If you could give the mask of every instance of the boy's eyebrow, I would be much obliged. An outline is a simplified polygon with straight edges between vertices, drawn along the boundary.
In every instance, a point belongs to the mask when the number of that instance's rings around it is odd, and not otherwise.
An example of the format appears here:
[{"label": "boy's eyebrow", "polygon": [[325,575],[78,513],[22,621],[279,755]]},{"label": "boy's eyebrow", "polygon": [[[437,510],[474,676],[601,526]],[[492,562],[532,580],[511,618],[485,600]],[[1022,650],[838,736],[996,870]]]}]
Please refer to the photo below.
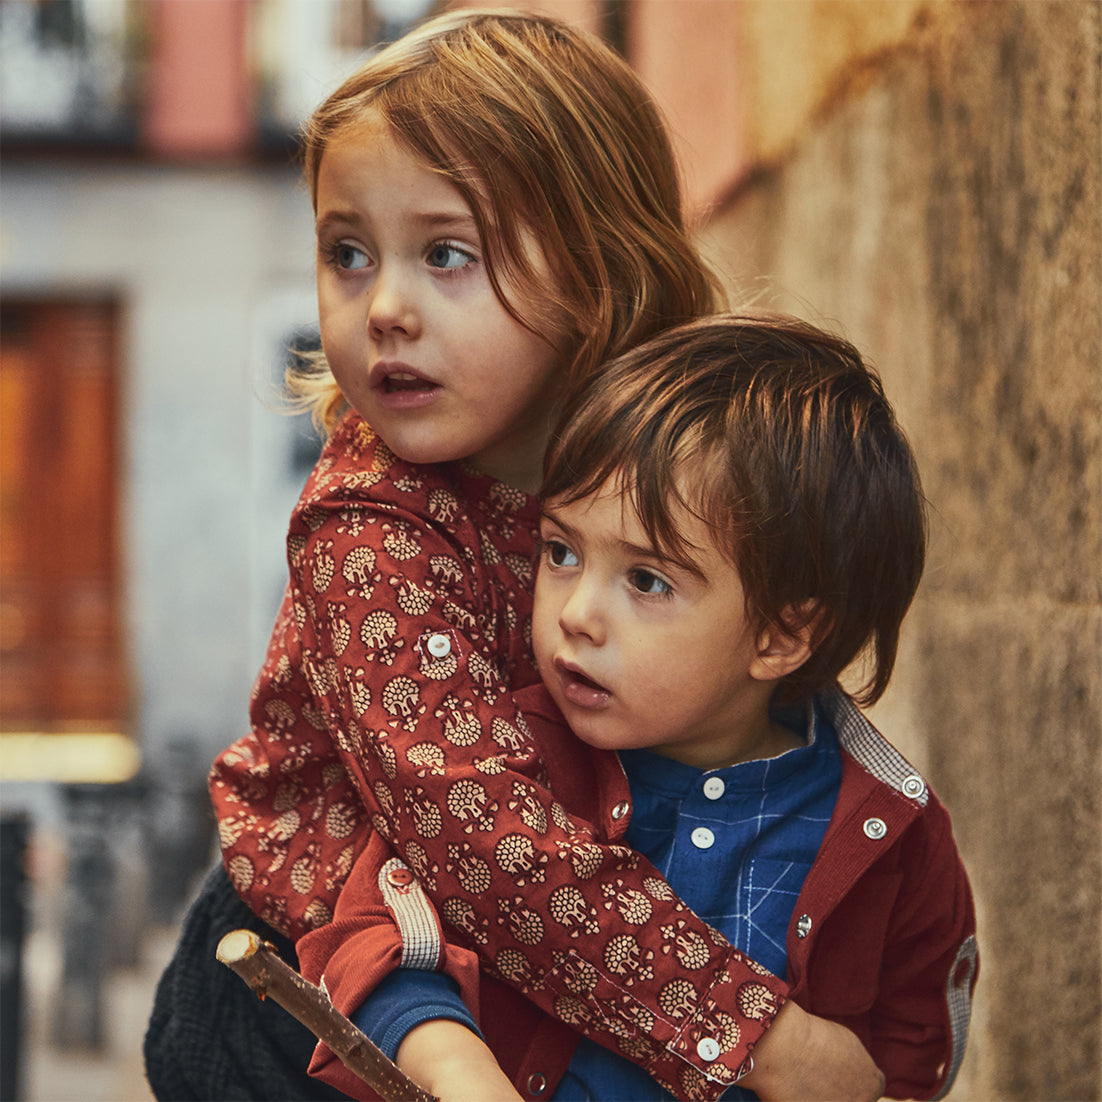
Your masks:
[{"label": "boy's eyebrow", "polygon": [[[620,549],[634,556],[653,560],[662,565],[675,567],[693,576],[699,580],[706,582],[707,578],[703,571],[688,558],[673,557],[651,545],[640,545],[624,539],[615,540]],[[563,530],[566,535],[574,537],[579,533],[576,528],[563,521],[546,508],[542,508],[541,516]]]}]

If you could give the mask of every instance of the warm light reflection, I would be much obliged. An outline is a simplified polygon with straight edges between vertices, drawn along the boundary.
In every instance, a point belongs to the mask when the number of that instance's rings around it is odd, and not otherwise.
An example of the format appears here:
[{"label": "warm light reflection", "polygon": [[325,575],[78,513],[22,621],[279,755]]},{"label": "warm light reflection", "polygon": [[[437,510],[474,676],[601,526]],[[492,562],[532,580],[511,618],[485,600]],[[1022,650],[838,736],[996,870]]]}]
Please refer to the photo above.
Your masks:
[{"label": "warm light reflection", "polygon": [[0,737],[0,782],[43,781],[58,783],[111,783],[129,780],[137,773],[141,763],[140,749],[134,741],[121,733],[107,732],[4,732]]}]

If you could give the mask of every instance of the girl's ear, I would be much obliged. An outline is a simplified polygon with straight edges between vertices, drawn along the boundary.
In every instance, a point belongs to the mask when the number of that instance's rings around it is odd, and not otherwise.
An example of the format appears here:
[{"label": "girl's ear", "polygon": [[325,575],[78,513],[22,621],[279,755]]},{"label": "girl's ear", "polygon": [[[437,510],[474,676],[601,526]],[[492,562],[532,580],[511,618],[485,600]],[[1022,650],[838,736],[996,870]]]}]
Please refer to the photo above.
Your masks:
[{"label": "girl's ear", "polygon": [[757,653],[749,669],[750,677],[760,681],[778,681],[798,669],[811,656],[825,610],[816,603],[808,601],[798,607],[790,606],[783,614],[784,624],[768,624],[759,631]]}]

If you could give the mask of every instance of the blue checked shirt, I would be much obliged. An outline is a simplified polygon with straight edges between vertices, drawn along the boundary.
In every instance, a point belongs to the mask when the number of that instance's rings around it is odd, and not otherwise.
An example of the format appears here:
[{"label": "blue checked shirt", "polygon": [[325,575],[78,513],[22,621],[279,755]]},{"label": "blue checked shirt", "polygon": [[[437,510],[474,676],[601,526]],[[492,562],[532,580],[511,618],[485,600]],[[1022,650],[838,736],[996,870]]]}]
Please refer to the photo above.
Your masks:
[{"label": "blue checked shirt", "polygon": [[[722,932],[732,944],[782,978],[787,968],[785,941],[795,903],[824,837],[840,788],[842,765],[836,733],[819,713],[812,722],[797,712],[774,717],[799,732],[807,731],[809,744],[772,759],[751,761],[706,773],[642,749],[619,752],[630,786],[633,810],[625,841],[652,862],[676,892],[699,916]],[[637,1066],[583,1037],[566,1074],[552,1097],[557,1102],[646,1102],[673,1098]],[[724,1093],[724,1099],[756,1098],[752,1092],[736,1086]]]}]

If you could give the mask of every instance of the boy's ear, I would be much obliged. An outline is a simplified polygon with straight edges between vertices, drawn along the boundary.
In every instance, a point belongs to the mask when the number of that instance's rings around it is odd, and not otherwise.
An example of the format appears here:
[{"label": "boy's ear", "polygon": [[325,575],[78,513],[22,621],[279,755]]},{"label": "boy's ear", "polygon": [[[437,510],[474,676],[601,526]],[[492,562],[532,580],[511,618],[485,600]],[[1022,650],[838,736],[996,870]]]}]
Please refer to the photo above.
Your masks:
[{"label": "boy's ear", "polygon": [[825,610],[815,602],[807,602],[800,606],[787,608],[783,615],[784,625],[768,624],[759,631],[757,654],[750,667],[750,676],[759,681],[777,681],[798,669],[811,656]]}]

